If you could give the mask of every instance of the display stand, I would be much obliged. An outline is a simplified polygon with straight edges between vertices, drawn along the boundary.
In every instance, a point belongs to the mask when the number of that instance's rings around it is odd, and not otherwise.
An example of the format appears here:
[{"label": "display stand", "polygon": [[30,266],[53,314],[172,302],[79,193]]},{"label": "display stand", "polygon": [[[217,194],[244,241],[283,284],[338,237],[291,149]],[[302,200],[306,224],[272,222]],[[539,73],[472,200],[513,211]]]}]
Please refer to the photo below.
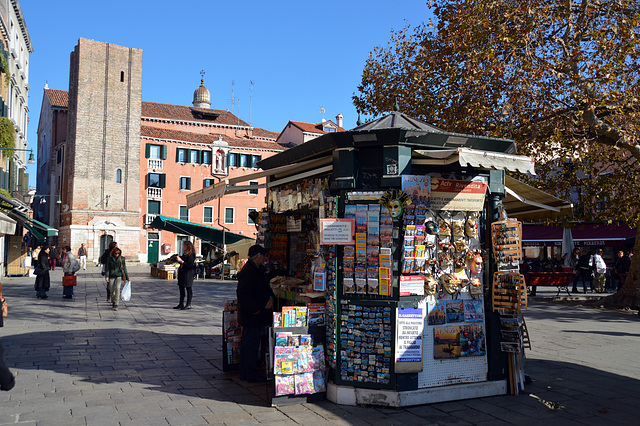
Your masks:
[{"label": "display stand", "polygon": [[222,323],[223,333],[223,371],[226,372],[237,370],[239,365],[239,359],[241,335],[242,334],[240,325],[238,324],[237,311],[237,304],[236,300],[226,300],[223,312],[223,319]]}]

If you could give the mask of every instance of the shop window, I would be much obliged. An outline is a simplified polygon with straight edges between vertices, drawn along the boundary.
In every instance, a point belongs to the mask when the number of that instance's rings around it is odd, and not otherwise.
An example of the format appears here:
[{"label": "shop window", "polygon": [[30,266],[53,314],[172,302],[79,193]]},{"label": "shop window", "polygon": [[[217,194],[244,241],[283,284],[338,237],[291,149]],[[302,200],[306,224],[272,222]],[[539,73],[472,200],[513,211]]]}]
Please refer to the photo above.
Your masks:
[{"label": "shop window", "polygon": [[225,224],[234,224],[234,208],[228,207],[226,207],[225,210]]},{"label": "shop window", "polygon": [[204,207],[203,212],[203,222],[206,223],[213,223],[213,207]]},{"label": "shop window", "polygon": [[180,206],[179,209],[179,219],[185,221],[189,221],[189,212],[186,206]]},{"label": "shop window", "polygon": [[248,191],[250,195],[258,195],[258,190],[257,186],[260,184],[256,181],[249,181],[249,185],[252,186],[256,186],[256,188],[255,189],[251,189]]},{"label": "shop window", "polygon": [[191,178],[189,177],[181,177],[180,180],[180,184],[179,189],[182,190],[190,190],[191,188]]}]

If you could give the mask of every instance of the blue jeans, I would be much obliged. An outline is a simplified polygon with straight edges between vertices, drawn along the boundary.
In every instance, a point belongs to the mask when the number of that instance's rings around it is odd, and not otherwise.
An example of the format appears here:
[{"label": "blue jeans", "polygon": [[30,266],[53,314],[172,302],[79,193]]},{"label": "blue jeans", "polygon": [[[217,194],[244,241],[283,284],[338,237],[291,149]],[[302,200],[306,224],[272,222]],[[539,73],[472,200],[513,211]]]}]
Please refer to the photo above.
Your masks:
[{"label": "blue jeans", "polygon": [[246,379],[250,381],[260,379],[261,374],[258,368],[259,352],[261,332],[262,328],[253,328],[243,327],[240,348],[239,375],[242,380]]}]

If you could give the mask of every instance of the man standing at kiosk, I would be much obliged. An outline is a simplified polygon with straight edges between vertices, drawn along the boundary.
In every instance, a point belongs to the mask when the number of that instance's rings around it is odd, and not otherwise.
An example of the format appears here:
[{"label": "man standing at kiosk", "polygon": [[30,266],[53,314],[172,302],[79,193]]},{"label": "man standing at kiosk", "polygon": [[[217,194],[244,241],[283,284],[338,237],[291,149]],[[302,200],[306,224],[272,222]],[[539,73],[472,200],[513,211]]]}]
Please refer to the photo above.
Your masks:
[{"label": "man standing at kiosk", "polygon": [[238,317],[242,330],[240,349],[239,374],[240,379],[250,382],[264,381],[266,377],[258,368],[261,334],[265,327],[272,323],[272,312],[275,296],[269,285],[263,265],[267,251],[264,247],[257,244],[249,248],[248,255],[249,259],[238,275],[237,297],[238,303]]}]

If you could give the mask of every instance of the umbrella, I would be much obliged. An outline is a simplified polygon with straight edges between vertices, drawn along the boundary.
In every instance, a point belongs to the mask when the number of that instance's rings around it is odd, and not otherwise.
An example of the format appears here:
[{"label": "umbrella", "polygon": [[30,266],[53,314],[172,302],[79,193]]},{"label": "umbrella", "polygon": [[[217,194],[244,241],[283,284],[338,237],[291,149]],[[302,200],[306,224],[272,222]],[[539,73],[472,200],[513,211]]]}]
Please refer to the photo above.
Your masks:
[{"label": "umbrella", "polygon": [[572,232],[570,228],[563,228],[562,251],[562,257],[564,260],[564,266],[570,267],[571,257],[574,247]]}]

